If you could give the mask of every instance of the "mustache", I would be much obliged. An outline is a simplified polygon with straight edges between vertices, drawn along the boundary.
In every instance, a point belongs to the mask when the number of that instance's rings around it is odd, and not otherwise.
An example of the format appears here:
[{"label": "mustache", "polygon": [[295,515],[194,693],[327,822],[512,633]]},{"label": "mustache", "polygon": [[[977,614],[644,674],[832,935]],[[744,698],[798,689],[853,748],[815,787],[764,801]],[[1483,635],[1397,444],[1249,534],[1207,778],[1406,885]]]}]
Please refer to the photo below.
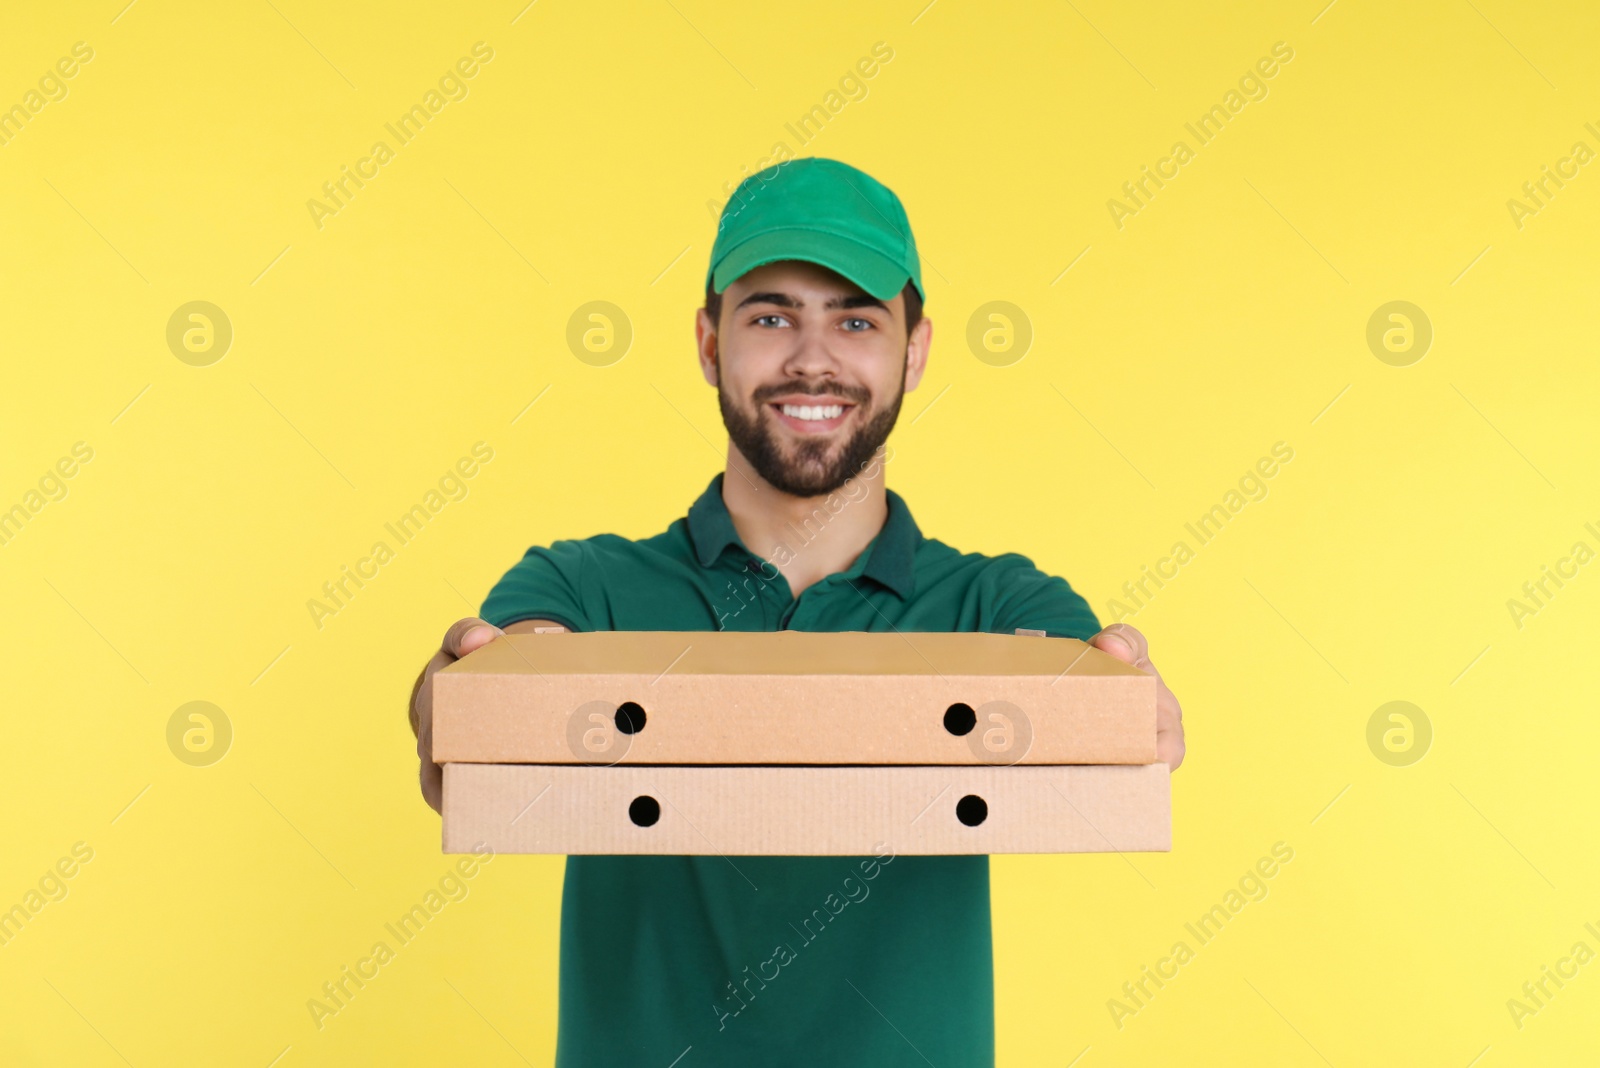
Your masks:
[{"label": "mustache", "polygon": [[798,394],[817,396],[837,396],[858,406],[866,406],[871,399],[871,393],[863,387],[823,382],[812,383],[800,382],[792,382],[758,387],[752,394],[752,399],[759,404],[763,404],[779,396]]}]

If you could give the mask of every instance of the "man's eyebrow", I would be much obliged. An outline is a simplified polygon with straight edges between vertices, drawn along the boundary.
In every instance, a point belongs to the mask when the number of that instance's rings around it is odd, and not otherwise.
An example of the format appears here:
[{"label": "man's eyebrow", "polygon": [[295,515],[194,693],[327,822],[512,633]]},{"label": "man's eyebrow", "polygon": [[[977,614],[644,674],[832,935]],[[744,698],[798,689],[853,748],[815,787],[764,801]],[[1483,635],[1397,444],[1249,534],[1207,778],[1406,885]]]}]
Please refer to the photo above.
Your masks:
[{"label": "man's eyebrow", "polygon": [[888,312],[888,307],[884,302],[864,292],[840,298],[831,299],[823,306],[827,310],[865,308],[863,307],[876,307]]},{"label": "man's eyebrow", "polygon": [[757,292],[749,295],[735,307],[742,308],[748,305],[764,303],[790,308],[802,307],[800,303],[788,295],[780,292]]},{"label": "man's eyebrow", "polygon": [[[825,310],[840,310],[870,307],[876,307],[886,311],[890,310],[884,302],[866,293],[855,294],[831,299],[823,305]],[[737,309],[753,304],[770,304],[787,308],[801,308],[804,304],[787,294],[779,292],[757,292],[749,295],[737,305]]]}]

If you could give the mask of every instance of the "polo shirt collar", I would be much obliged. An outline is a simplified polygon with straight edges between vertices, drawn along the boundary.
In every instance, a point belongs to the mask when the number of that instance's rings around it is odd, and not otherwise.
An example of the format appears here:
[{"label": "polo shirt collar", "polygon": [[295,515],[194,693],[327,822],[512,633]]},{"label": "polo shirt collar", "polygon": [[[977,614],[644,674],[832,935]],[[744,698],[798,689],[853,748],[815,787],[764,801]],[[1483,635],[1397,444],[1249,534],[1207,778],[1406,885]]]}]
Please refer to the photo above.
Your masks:
[{"label": "polo shirt collar", "polygon": [[[914,556],[922,535],[903,499],[891,490],[886,490],[887,516],[884,525],[867,550],[865,564],[858,563],[851,570],[886,587],[903,599],[911,595],[915,587]],[[690,508],[687,517],[688,530],[698,561],[702,567],[712,567],[728,547],[735,546],[748,552],[739,537],[722,496],[723,474],[718,473]]]}]

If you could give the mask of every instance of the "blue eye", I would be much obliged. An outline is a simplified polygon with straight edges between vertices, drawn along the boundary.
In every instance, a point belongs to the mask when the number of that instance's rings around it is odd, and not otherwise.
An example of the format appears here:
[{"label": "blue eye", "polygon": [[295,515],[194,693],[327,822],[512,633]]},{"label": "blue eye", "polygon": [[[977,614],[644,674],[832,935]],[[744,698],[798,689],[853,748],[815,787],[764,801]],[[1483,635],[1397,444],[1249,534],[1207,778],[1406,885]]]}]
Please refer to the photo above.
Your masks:
[{"label": "blue eye", "polygon": [[774,314],[760,316],[754,321],[756,325],[764,326],[777,325],[785,325],[786,321],[783,316]]},{"label": "blue eye", "polygon": [[874,324],[870,321],[862,318],[852,318],[845,320],[846,329],[852,332],[859,332],[863,330],[872,328]]}]

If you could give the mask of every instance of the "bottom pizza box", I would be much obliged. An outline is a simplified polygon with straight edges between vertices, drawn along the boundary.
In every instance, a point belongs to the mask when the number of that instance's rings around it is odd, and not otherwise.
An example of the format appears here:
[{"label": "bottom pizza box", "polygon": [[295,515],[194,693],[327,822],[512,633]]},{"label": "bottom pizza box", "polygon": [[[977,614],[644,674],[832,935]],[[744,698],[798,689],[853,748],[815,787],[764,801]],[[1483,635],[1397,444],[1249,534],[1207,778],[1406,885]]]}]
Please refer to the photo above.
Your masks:
[{"label": "bottom pizza box", "polygon": [[487,846],[497,853],[564,854],[777,855],[870,855],[887,847],[908,855],[1169,851],[1171,847],[1170,776],[1168,765],[956,766],[611,766],[447,763],[444,767],[443,850],[459,854]]}]

